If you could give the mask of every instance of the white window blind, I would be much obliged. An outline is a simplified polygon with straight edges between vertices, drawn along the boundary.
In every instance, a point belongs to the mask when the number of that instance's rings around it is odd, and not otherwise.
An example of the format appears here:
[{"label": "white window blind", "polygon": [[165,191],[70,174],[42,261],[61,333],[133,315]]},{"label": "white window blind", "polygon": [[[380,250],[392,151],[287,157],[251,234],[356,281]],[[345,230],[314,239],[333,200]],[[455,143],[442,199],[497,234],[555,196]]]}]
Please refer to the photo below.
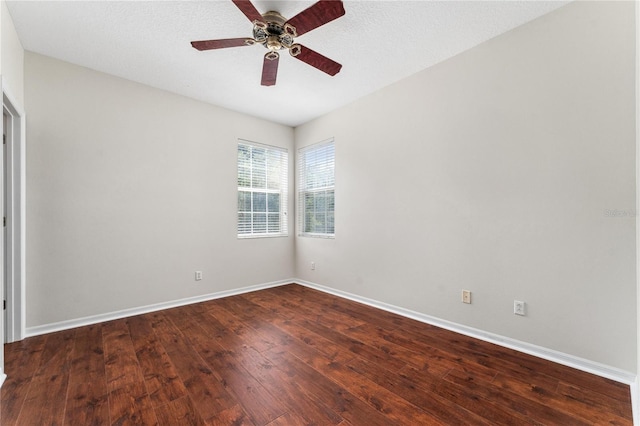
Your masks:
[{"label": "white window blind", "polygon": [[298,213],[299,235],[305,236],[328,237],[335,237],[335,151],[333,138],[331,140],[299,149],[298,154]]},{"label": "white window blind", "polygon": [[240,140],[238,144],[238,219],[237,230],[239,238],[246,238],[284,236],[288,235],[287,207],[288,203],[288,153],[286,149],[249,142]]}]

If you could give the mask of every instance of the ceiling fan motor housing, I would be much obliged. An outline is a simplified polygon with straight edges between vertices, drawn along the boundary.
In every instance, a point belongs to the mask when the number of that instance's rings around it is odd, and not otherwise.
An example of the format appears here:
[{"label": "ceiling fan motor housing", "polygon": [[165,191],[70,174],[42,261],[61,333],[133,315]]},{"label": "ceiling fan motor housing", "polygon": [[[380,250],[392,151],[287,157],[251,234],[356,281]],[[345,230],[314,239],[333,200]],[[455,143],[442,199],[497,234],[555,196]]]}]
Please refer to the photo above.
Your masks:
[{"label": "ceiling fan motor housing", "polygon": [[290,48],[293,44],[293,40],[296,35],[296,31],[294,27],[287,23],[285,18],[277,12],[270,11],[263,14],[263,22],[257,20],[253,22],[254,26],[253,33],[255,41],[262,44],[268,49],[272,51],[279,50],[286,48]]}]

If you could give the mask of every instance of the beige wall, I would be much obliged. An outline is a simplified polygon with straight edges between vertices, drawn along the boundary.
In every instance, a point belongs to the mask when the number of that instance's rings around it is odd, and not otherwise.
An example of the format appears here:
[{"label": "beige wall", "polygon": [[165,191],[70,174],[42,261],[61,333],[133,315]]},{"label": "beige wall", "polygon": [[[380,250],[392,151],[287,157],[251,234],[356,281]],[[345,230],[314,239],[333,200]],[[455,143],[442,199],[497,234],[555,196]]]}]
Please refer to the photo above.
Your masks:
[{"label": "beige wall", "polygon": [[[293,237],[244,240],[236,238],[236,211],[237,189],[236,150],[238,138],[286,147],[292,155],[293,129],[267,122],[36,54],[27,52],[25,59],[25,101],[27,113],[27,328],[31,327],[290,278],[293,274]],[[194,281],[195,270],[203,270],[204,280]]]},{"label": "beige wall", "polygon": [[[297,277],[309,281],[626,370],[636,372],[635,195],[634,2],[575,2],[539,19],[296,129],[298,147],[336,137],[336,240],[296,238]],[[526,301],[529,313],[524,317],[513,316],[513,299]],[[462,288],[473,291],[473,303],[467,306],[459,301]]]},{"label": "beige wall", "polygon": [[1,72],[4,86],[3,90],[9,93],[16,105],[15,106],[21,108],[24,104],[24,84],[23,80],[24,72],[24,51],[18,37],[11,17],[4,0],[0,1],[0,12],[1,42],[0,46],[1,54]]}]

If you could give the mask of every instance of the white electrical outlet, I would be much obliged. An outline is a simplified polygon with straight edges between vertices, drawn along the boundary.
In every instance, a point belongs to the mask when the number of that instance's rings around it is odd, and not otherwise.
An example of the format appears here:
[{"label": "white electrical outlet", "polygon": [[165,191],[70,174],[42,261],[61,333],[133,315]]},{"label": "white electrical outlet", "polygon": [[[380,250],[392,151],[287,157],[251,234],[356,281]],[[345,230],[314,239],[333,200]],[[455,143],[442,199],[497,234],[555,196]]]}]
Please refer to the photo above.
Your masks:
[{"label": "white electrical outlet", "polygon": [[514,300],[514,314],[517,315],[524,316],[526,315],[525,310],[526,303],[522,301],[520,301]]},{"label": "white electrical outlet", "polygon": [[195,280],[198,281],[202,280],[202,271],[196,271],[195,274]]},{"label": "white electrical outlet", "polygon": [[462,290],[462,302],[467,304],[471,304],[471,291],[467,290]]},{"label": "white electrical outlet", "polygon": [[315,270],[315,262],[311,262],[310,268],[312,269],[310,270]]}]

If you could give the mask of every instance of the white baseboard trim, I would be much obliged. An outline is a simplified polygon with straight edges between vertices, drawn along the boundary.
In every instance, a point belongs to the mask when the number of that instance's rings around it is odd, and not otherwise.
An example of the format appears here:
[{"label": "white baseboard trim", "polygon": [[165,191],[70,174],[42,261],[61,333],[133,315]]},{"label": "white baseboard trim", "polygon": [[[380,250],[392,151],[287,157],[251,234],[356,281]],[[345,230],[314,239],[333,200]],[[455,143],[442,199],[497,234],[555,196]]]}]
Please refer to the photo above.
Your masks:
[{"label": "white baseboard trim", "polygon": [[2,369],[0,369],[0,388],[1,388],[7,377],[6,373],[5,375]]},{"label": "white baseboard trim", "polygon": [[157,311],[201,302],[226,297],[237,295],[293,283],[296,279],[290,279],[249,286],[237,289],[228,290],[191,297],[139,307],[74,319],[68,320],[26,328],[25,337],[30,337],[74,328],[123,318]]},{"label": "white baseboard trim", "polygon": [[640,425],[640,407],[638,404],[640,396],[639,391],[639,385],[638,378],[636,375],[636,379],[630,386],[632,407],[633,425]]},{"label": "white baseboard trim", "polygon": [[603,377],[632,386],[637,380],[636,374],[603,364],[532,344],[449,321],[382,302],[303,280],[295,280],[294,282],[301,285],[377,308],[432,325],[518,351]]}]

